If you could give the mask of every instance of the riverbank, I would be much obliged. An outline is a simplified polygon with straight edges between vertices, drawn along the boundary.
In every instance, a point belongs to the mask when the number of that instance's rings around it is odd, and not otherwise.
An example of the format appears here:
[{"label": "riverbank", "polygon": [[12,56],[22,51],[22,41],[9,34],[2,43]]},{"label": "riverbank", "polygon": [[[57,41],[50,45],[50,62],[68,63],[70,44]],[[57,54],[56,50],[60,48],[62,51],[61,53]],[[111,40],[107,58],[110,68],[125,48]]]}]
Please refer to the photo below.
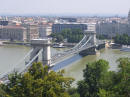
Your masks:
[{"label": "riverbank", "polygon": [[[19,45],[21,45],[30,46],[30,42],[12,42],[8,41],[4,41],[1,43],[6,44]],[[72,47],[76,45],[76,43],[63,43],[63,46],[68,47]],[[51,44],[52,46],[56,44],[58,43],[53,43]]]},{"label": "riverbank", "polygon": [[129,52],[130,52],[130,45],[125,45],[113,43],[111,46],[112,49],[120,49],[120,51]]},{"label": "riverbank", "polygon": [[30,42],[12,42],[6,41],[2,43],[5,44],[9,44],[22,45],[26,45],[24,46],[30,45]]}]

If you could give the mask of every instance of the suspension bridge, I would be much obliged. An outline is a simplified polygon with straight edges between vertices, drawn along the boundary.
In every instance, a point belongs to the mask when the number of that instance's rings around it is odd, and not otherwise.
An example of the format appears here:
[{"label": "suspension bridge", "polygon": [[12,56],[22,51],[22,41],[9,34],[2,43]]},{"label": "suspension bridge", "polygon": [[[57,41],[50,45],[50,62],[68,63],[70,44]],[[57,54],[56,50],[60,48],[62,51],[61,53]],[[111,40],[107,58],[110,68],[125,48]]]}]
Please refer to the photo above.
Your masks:
[{"label": "suspension bridge", "polygon": [[[4,82],[2,83],[7,83],[8,81],[8,75],[14,72],[15,71],[19,72],[17,73],[22,73],[27,72],[27,70],[31,67],[33,62],[36,62],[40,60],[41,62],[42,59],[43,65],[45,64],[51,67],[52,66],[56,66],[54,65],[68,58],[72,57],[72,56],[81,52],[87,49],[95,48],[92,50],[88,52],[96,52],[97,45],[98,46],[104,44],[104,42],[96,39],[96,34],[95,30],[85,30],[83,34],[84,34],[84,35],[81,41],[78,43],[73,47],[69,49],[51,56],[51,49],[50,51],[51,45],[51,40],[50,38],[40,39],[35,39],[31,40],[31,44],[32,48],[20,62],[15,65],[13,65],[11,69],[4,73],[0,75],[0,80]],[[41,55],[42,57],[41,61],[40,59],[39,56]]]}]

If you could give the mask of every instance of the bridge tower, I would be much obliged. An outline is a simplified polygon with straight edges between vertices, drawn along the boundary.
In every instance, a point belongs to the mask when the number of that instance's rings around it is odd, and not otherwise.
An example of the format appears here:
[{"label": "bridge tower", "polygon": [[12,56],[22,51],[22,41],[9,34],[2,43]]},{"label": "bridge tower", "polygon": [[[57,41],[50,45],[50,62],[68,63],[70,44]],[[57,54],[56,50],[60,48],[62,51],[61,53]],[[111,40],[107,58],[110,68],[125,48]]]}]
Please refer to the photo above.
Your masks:
[{"label": "bridge tower", "polygon": [[[30,57],[31,60],[34,56],[35,58],[35,54],[36,56],[40,50],[43,49],[42,54],[42,61],[43,65],[50,65],[51,63],[51,50],[50,52],[51,39],[49,38],[46,38],[42,39],[35,39],[31,40],[31,45],[33,48],[33,50]],[[35,62],[39,61],[38,60],[38,58],[36,58]]]},{"label": "bridge tower", "polygon": [[84,33],[87,37],[91,37],[91,38],[88,44],[90,44],[92,47],[86,49],[80,52],[79,54],[83,56],[89,55],[93,55],[97,54],[97,48],[96,50],[97,46],[96,36],[95,25],[95,24],[88,24],[88,29],[84,31]]},{"label": "bridge tower", "polygon": [[88,36],[92,37],[90,41],[91,45],[95,45],[96,47],[96,35],[95,24],[88,24],[88,29],[84,31],[84,35],[85,33],[87,37]]}]

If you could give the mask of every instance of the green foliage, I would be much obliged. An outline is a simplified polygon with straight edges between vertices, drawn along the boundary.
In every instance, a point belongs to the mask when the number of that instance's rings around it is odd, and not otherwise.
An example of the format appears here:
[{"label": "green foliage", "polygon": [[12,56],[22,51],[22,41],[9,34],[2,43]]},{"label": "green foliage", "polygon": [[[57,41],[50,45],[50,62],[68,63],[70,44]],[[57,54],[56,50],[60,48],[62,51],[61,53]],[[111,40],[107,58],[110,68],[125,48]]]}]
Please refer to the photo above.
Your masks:
[{"label": "green foliage", "polygon": [[64,71],[57,72],[57,73],[53,71],[49,71],[48,65],[47,67],[46,65],[43,69],[43,65],[40,63],[34,63],[27,73],[23,74],[23,75],[15,73],[10,75],[9,77],[10,83],[4,86],[7,93],[8,94],[13,97],[70,97],[69,95],[66,91],[67,88],[69,88],[71,83],[72,83],[74,79],[71,78],[67,78],[63,77],[63,75]]},{"label": "green foliage", "polygon": [[1,84],[0,87],[0,97],[5,97],[6,93],[5,92],[1,87]]},{"label": "green foliage", "polygon": [[118,70],[117,72],[113,71],[109,71],[109,63],[106,61],[101,59],[95,62],[87,64],[86,67],[83,72],[84,72],[84,76],[83,74],[84,79],[78,82],[78,87],[76,88],[70,88],[70,86],[74,79],[66,77],[63,77],[64,71],[57,72],[51,71],[49,71],[49,67],[48,66],[44,66],[40,63],[34,63],[30,69],[24,74],[23,75],[19,74],[16,72],[10,75],[9,78],[10,83],[9,83],[6,85],[0,85],[0,97],[47,97],[130,97],[130,58],[121,58],[117,60],[118,64]]},{"label": "green foliage", "polygon": [[79,81],[78,84],[78,91],[80,95],[80,97],[130,97],[130,59],[128,58],[121,58],[117,60],[119,69],[117,72],[112,71],[108,71],[109,68],[108,63],[108,62],[104,60],[100,60],[87,65],[85,70],[84,71],[84,80]]},{"label": "green foliage", "polygon": [[103,89],[99,89],[99,94],[98,92],[99,97],[116,97],[116,96],[113,92],[107,91]]},{"label": "green foliage", "polygon": [[116,37],[114,37],[114,39],[115,43],[120,44],[126,45],[130,45],[130,36],[126,35],[128,34],[125,34],[121,35],[116,35]]},{"label": "green foliage", "polygon": [[125,96],[126,97],[130,97],[130,58],[121,58],[117,60],[119,63],[119,67],[118,65],[119,69],[119,70],[116,76],[118,76],[116,80],[118,80],[118,82],[114,88],[114,91],[117,92],[118,92],[118,94],[124,97]]},{"label": "green foliage", "polygon": [[106,35],[96,35],[96,38],[102,40],[107,39],[111,39]]},{"label": "green foliage", "polygon": [[67,41],[71,43],[76,43],[80,41],[83,37],[82,31],[79,29],[71,29],[73,30],[69,29],[64,29],[62,32],[58,33],[53,33],[52,32],[51,37],[56,38],[56,42],[61,42],[65,39],[69,40]]},{"label": "green foliage", "polygon": [[71,97],[80,97],[79,93],[78,93],[76,88],[69,88],[67,91]]},{"label": "green foliage", "polygon": [[80,81],[78,84],[78,92],[79,92],[81,97],[98,97],[98,93],[100,88],[104,86],[103,80],[105,77],[109,67],[108,66],[108,62],[104,60],[100,60],[91,64],[86,65],[86,69],[84,71],[84,80]]}]

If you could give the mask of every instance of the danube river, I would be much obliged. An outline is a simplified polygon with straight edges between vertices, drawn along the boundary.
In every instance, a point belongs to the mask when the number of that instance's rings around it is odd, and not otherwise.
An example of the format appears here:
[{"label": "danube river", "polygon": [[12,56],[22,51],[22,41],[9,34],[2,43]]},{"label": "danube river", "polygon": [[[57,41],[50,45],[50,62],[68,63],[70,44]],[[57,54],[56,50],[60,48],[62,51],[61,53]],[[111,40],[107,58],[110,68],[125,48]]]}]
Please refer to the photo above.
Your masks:
[{"label": "danube river", "polygon": [[[62,64],[64,65],[65,75],[66,76],[72,77],[75,78],[76,81],[74,82],[77,82],[77,80],[81,80],[83,75],[83,69],[85,69],[86,65],[88,62],[92,62],[97,60],[100,59],[104,59],[108,61],[110,65],[110,70],[117,70],[117,65],[116,60],[121,57],[130,57],[130,52],[125,52],[121,51],[118,49],[110,49],[106,48],[99,51],[101,52],[96,55],[90,55],[82,58],[81,56],[77,55],[76,55],[70,59],[63,62]],[[14,45],[7,45],[3,46],[0,46],[0,73],[6,72],[8,70],[15,64],[17,64],[18,61],[24,57],[31,48],[29,47]],[[52,54],[59,52],[57,51],[62,51],[62,49],[50,49],[52,50]],[[57,65],[57,66],[53,68],[55,70],[61,68],[61,65]]]}]

